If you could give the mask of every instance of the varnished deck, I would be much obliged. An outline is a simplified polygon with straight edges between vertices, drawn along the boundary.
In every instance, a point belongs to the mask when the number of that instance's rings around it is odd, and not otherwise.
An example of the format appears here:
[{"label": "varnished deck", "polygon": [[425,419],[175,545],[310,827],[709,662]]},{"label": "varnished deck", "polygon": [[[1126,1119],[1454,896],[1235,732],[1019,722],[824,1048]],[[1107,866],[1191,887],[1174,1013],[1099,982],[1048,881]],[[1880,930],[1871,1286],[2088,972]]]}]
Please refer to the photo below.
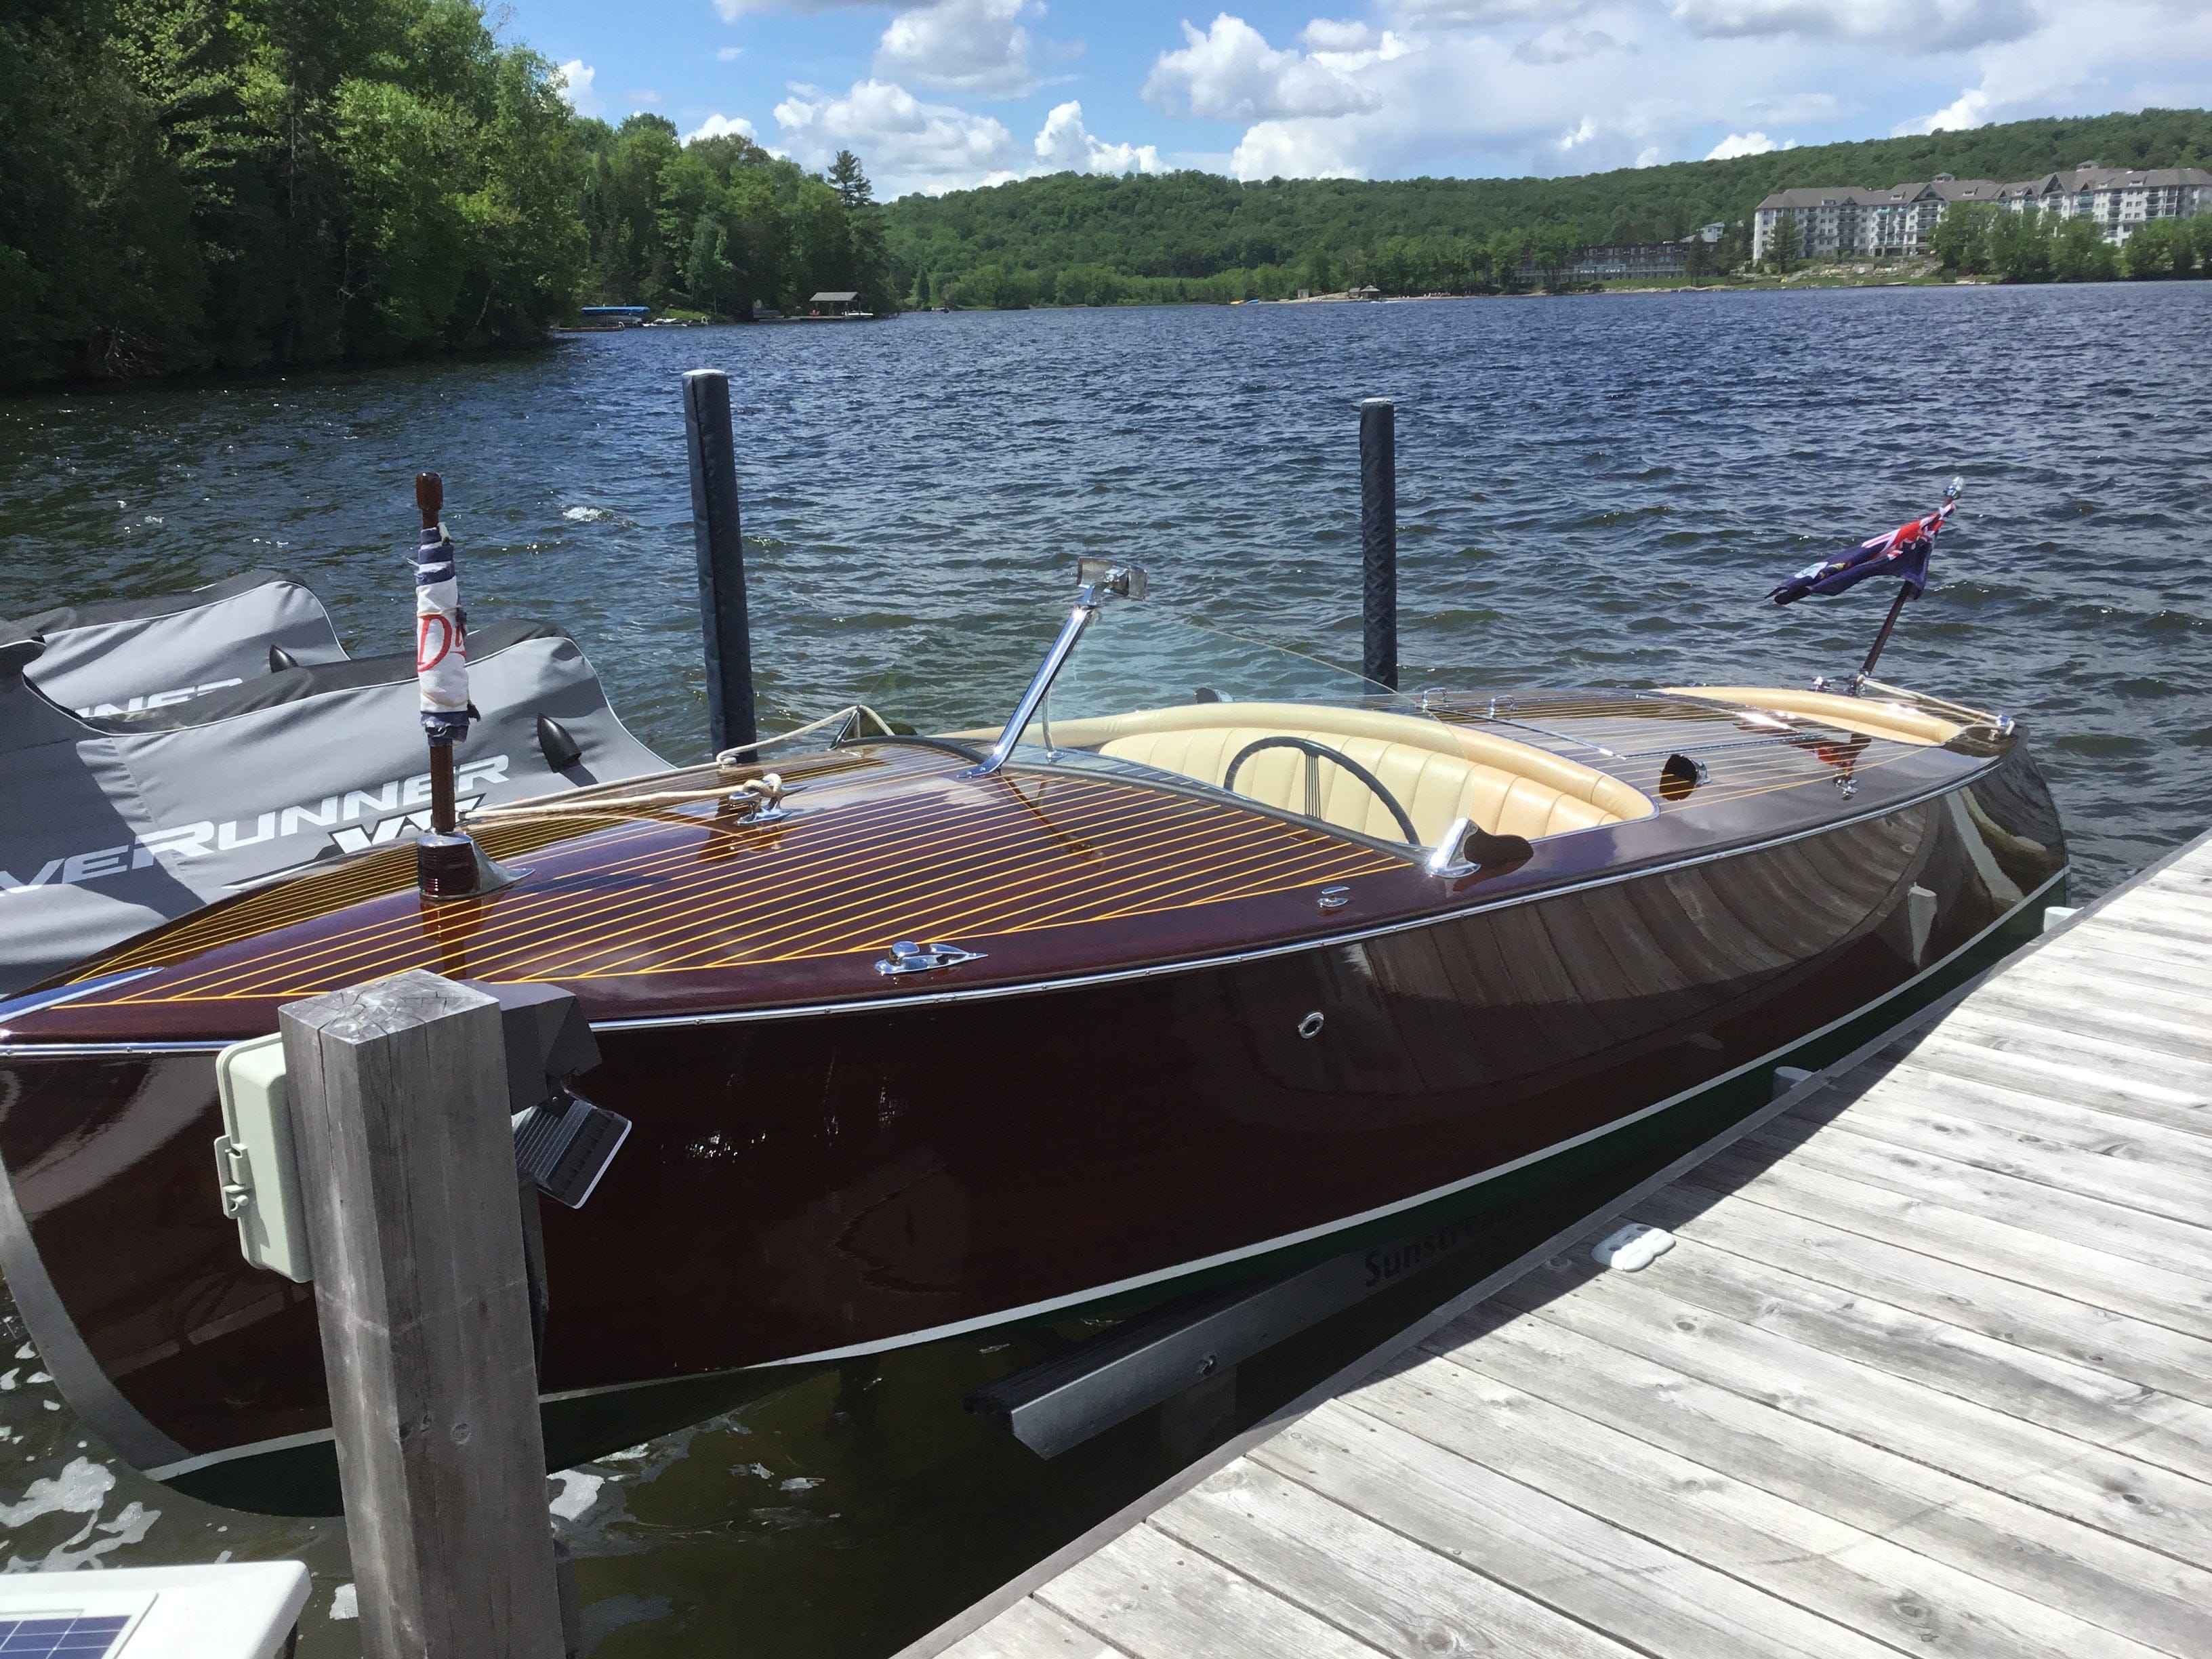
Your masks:
[{"label": "varnished deck", "polygon": [[993,1618],[957,1621],[912,1650],[982,1659],[1481,1654],[1833,1659],[2212,1655],[2212,836],[2022,953],[1939,1017],[1794,1091],[1764,1124],[1635,1198],[1626,1215],[1675,1234],[1673,1250],[1636,1273],[1597,1268],[1588,1249],[1599,1219],[1316,1408],[1237,1445],[1036,1573]]}]

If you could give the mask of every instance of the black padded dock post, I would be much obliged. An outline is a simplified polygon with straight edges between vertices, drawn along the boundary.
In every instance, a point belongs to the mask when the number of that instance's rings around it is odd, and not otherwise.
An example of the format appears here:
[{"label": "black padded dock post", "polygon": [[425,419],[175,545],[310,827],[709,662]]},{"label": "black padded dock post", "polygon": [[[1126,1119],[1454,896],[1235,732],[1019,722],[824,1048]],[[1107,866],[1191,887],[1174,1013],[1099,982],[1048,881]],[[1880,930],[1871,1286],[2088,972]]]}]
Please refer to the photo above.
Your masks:
[{"label": "black padded dock post", "polygon": [[710,736],[715,751],[753,744],[757,738],[750,662],[749,621],[728,380],[722,370],[696,369],[683,375],[683,395],[703,631]]},{"label": "black padded dock post", "polygon": [[1363,553],[1362,608],[1364,642],[1362,674],[1366,678],[1395,690],[1398,689],[1396,514],[1395,465],[1395,404],[1389,398],[1368,398],[1360,407],[1361,535]]}]

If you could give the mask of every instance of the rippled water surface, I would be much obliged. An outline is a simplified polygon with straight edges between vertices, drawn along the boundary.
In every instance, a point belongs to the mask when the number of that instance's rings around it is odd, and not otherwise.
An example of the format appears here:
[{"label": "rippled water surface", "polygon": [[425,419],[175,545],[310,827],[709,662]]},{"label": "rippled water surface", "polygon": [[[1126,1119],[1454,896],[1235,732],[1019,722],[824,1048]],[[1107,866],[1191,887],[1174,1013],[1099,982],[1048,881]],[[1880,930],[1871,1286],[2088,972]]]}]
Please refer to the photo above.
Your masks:
[{"label": "rippled water surface", "polygon": [[[1887,594],[1777,609],[1761,597],[1781,574],[1929,506],[1954,471],[1967,480],[1962,515],[1883,663],[1884,676],[2019,716],[2030,730],[2074,835],[2077,895],[2097,891],[2212,819],[2212,284],[2027,289],[1966,289],[921,316],[869,327],[653,331],[575,338],[531,356],[0,402],[0,614],[186,586],[265,564],[309,581],[356,654],[409,644],[412,472],[441,470],[473,615],[549,617],[580,638],[633,729],[672,759],[704,750],[704,714],[678,375],[703,364],[732,375],[763,710],[771,726],[839,707],[854,691],[916,723],[980,720],[1008,704],[1067,593],[1073,555],[1111,551],[1149,564],[1158,607],[1352,664],[1358,659],[1356,400],[1397,398],[1405,682],[1521,687],[1804,678],[1856,667]],[[1132,1495],[1168,1467],[1126,1440],[1046,1470],[959,1413],[958,1393],[1018,1357],[974,1346],[818,1378],[562,1480],[556,1510],[578,1541],[595,1653],[886,1652]],[[337,1528],[227,1515],[111,1468],[24,1352],[0,1384],[0,1545],[14,1566],[304,1553],[322,1585],[302,1651],[344,1654],[354,1627],[327,1613],[345,1565]]]}]

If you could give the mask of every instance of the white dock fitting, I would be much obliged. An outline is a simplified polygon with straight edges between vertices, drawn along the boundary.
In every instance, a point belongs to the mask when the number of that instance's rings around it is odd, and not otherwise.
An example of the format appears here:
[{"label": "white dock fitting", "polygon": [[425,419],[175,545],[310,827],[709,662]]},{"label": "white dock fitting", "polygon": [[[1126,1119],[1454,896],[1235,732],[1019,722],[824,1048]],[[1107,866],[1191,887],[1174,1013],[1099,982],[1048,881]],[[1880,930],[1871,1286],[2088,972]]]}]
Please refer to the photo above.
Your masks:
[{"label": "white dock fitting", "polygon": [[280,1561],[0,1575],[0,1654],[67,1655],[69,1659],[273,1659],[284,1651],[309,1593],[309,1574],[299,1561]]},{"label": "white dock fitting", "polygon": [[[1468,1294],[1301,1412],[1255,1429],[908,1650],[909,1659],[1261,1659],[1475,1653],[1583,1659],[2204,1659],[2212,1654],[2212,836],[2040,938],[1975,986],[1822,1075],[1820,1083]],[[1674,1247],[1630,1273],[1622,1234],[1672,1236]]]}]

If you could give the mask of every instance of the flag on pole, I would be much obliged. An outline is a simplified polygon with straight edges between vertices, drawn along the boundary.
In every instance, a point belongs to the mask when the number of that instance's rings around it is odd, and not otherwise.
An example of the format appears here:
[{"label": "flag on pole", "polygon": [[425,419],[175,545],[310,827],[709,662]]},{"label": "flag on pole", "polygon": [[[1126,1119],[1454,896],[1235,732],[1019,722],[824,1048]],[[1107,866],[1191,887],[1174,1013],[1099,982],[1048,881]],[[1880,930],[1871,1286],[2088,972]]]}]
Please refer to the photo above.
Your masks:
[{"label": "flag on pole", "polygon": [[1882,576],[1899,577],[1917,599],[1924,592],[1935,539],[1955,511],[1960,482],[1954,479],[1939,508],[1884,534],[1869,538],[1839,558],[1810,565],[1773,589],[1769,596],[1778,605],[1786,605],[1810,593],[1827,597],[1838,596],[1866,579]]},{"label": "flag on pole", "polygon": [[459,603],[456,549],[442,524],[422,528],[416,561],[417,632],[416,666],[422,723],[433,745],[451,745],[465,738],[471,720],[481,717],[471,701],[466,659],[465,620]]}]

